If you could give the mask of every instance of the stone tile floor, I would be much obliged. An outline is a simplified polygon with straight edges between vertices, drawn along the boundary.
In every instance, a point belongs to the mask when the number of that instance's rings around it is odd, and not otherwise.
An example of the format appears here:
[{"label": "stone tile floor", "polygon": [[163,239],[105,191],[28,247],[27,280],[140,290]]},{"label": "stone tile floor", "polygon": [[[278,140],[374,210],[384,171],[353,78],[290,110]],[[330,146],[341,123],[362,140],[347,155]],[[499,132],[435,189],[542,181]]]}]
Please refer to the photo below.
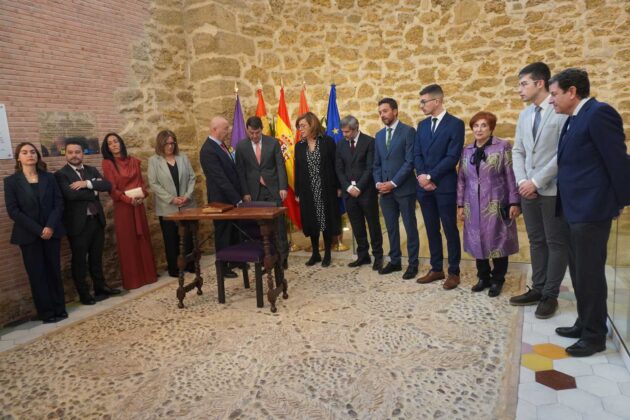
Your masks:
[{"label": "stone tile floor", "polygon": [[[626,367],[630,362],[627,354],[619,352],[610,338],[607,343],[607,350],[587,358],[571,358],[563,350],[576,340],[556,336],[555,327],[572,325],[575,317],[575,299],[568,287],[563,285],[559,302],[560,306],[558,314],[548,320],[541,320],[534,317],[535,306],[525,307],[523,326],[520,374],[516,420],[565,420],[574,419],[583,420],[630,419],[630,373]],[[98,303],[92,307],[73,303],[68,305],[69,318],[58,323],[45,325],[38,321],[30,321],[0,330],[0,352],[31,341],[56,330],[79,322],[91,316],[127,302],[177,280],[164,275],[157,282]],[[205,266],[212,264],[213,256],[204,256],[201,263]]]},{"label": "stone tile floor", "polygon": [[560,308],[555,316],[546,320],[537,319],[534,315],[535,306],[524,307],[524,315],[521,354],[520,379],[516,420],[579,420],[630,419],[630,374],[624,361],[629,355],[620,353],[612,339],[608,338],[606,351],[586,358],[572,358],[563,349],[577,341],[557,336],[554,331],[556,327],[572,325],[575,320],[576,309],[574,296],[567,286],[563,285],[559,301]]}]

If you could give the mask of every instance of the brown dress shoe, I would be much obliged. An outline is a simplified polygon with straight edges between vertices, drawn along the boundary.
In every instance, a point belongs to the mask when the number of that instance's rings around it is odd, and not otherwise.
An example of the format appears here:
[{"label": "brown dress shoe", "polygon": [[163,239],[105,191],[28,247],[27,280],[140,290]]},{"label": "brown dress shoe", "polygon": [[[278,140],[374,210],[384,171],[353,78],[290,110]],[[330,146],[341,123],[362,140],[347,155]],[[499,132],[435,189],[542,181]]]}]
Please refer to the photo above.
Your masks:
[{"label": "brown dress shoe", "polygon": [[445,275],[443,271],[437,271],[429,270],[429,271],[426,275],[421,277],[417,279],[417,283],[424,284],[430,283],[434,281],[441,280],[445,278]]},{"label": "brown dress shoe", "polygon": [[460,283],[460,279],[459,275],[449,273],[447,278],[445,282],[443,284],[443,288],[446,290],[450,290],[456,288]]}]

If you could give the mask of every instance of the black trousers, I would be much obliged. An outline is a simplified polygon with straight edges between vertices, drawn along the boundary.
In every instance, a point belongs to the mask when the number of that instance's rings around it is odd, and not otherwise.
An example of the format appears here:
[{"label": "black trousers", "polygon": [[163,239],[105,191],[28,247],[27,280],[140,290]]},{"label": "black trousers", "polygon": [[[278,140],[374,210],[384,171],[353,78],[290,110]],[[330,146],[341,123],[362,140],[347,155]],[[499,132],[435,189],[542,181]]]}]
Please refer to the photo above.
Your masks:
[{"label": "black trousers", "polygon": [[72,253],[71,267],[73,280],[77,291],[81,299],[87,299],[90,295],[90,288],[86,280],[87,271],[89,270],[95,291],[102,289],[105,285],[104,277],[102,267],[102,257],[104,245],[104,228],[100,223],[97,217],[88,217],[81,233],[77,235],[68,236],[69,241]]},{"label": "black trousers", "polygon": [[65,302],[63,284],[61,277],[60,266],[60,239],[53,239],[45,240],[40,239],[30,244],[20,246],[24,263],[29,279],[33,299],[39,319],[44,319],[59,315],[65,311]]},{"label": "black trousers", "polygon": [[493,268],[491,268],[489,259],[476,259],[477,275],[479,279],[490,281],[494,283],[503,283],[508,269],[508,257],[492,258]]},{"label": "black trousers", "polygon": [[572,283],[576,296],[578,317],[575,324],[582,329],[581,339],[603,344],[606,340],[607,328],[606,324],[607,316],[607,284],[605,274],[605,267],[607,255],[607,247],[612,221],[608,220],[602,222],[580,223],[569,223],[570,237],[569,260],[569,267]]},{"label": "black trousers", "polygon": [[[164,242],[168,273],[172,276],[179,276],[179,268],[177,263],[180,250],[180,237],[177,223],[173,221],[164,220],[162,216],[159,216],[159,220]],[[189,255],[193,250],[193,246],[192,233],[188,230],[184,239],[186,255]],[[186,270],[190,272],[194,266],[194,262],[190,261],[186,266]]]},{"label": "black trousers", "polygon": [[383,237],[379,217],[378,198],[376,194],[363,193],[356,198],[348,196],[345,201],[345,205],[357,245],[357,255],[359,259],[365,258],[369,256],[369,246],[366,225],[367,221],[372,249],[372,253],[376,260],[383,258]]}]

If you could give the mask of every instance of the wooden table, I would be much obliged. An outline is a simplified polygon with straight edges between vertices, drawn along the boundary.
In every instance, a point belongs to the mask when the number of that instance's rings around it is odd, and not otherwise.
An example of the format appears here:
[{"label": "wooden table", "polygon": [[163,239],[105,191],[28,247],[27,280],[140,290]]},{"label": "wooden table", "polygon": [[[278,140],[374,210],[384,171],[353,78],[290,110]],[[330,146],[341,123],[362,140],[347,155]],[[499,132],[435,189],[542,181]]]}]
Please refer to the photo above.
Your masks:
[{"label": "wooden table", "polygon": [[[278,296],[282,293],[283,299],[288,299],[287,282],[285,278],[281,259],[278,252],[272,254],[272,240],[278,250],[278,242],[275,233],[276,219],[286,212],[286,207],[250,207],[248,208],[234,208],[222,213],[204,213],[201,208],[188,209],[165,216],[164,219],[178,222],[179,226],[180,248],[180,255],[178,260],[179,274],[179,286],[177,290],[178,308],[184,308],[183,301],[187,293],[196,287],[198,296],[202,294],[203,279],[201,275],[199,262],[201,254],[199,246],[198,231],[200,220],[253,220],[258,223],[263,238],[264,260],[264,266],[267,276],[267,283],[268,287],[267,296],[272,312],[278,311],[275,304]],[[195,266],[195,278],[192,283],[184,285],[185,252],[185,235],[187,231],[191,232],[194,246],[193,255]],[[275,282],[273,276],[273,271],[277,272]]]}]

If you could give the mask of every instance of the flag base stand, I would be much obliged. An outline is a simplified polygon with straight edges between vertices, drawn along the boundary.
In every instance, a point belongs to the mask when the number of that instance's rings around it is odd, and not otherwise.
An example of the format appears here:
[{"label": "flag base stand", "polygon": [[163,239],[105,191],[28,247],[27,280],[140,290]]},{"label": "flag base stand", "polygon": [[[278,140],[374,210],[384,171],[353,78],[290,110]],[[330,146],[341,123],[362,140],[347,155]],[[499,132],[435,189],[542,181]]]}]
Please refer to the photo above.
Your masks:
[{"label": "flag base stand", "polygon": [[289,252],[296,252],[301,250],[301,247],[293,242],[289,244]]},{"label": "flag base stand", "polygon": [[332,250],[336,252],[343,252],[349,250],[349,247],[341,242],[340,240],[339,242],[332,246]]}]

